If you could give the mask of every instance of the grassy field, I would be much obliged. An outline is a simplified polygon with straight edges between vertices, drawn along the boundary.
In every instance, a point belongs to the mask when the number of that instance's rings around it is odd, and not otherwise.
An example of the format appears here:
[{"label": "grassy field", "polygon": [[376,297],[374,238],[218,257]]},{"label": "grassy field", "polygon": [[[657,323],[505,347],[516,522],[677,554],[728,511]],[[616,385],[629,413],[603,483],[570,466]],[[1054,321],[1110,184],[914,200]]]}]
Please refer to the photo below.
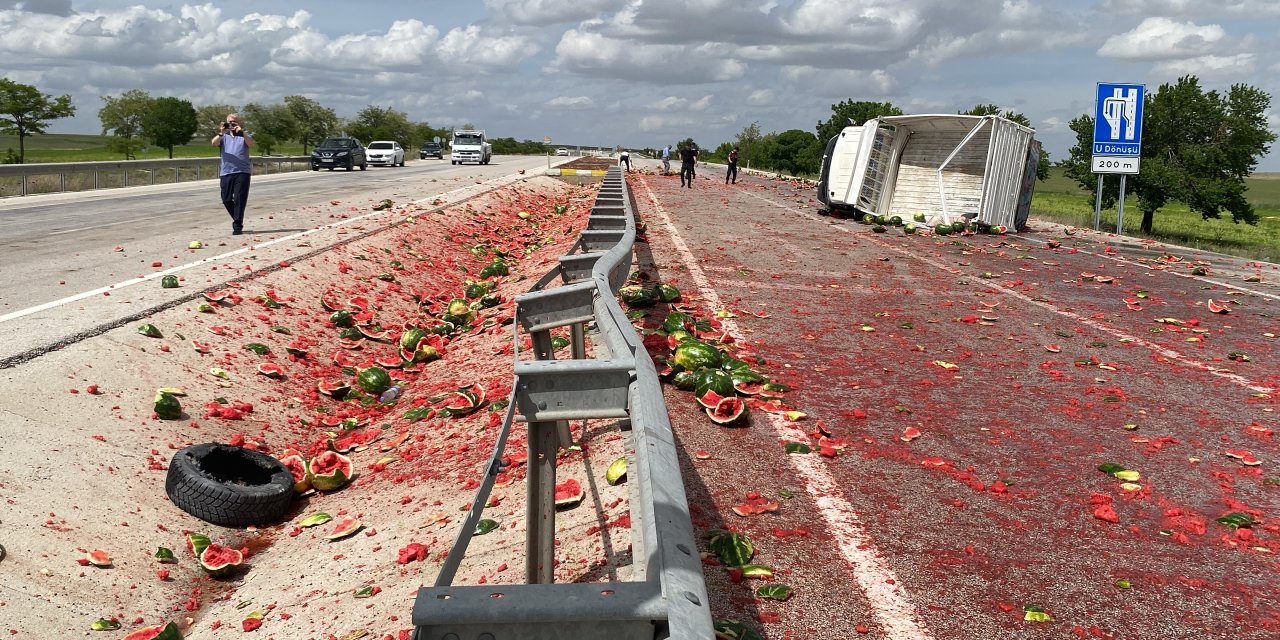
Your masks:
[{"label": "grassy field", "polygon": [[[122,154],[109,152],[105,148],[106,137],[92,134],[50,134],[30,137],[26,141],[26,163],[47,163],[124,160]],[[198,140],[191,144],[174,147],[174,158],[217,157],[217,149],[205,140]],[[302,155],[302,145],[291,143],[272,148],[273,155]],[[0,157],[10,148],[16,153],[18,148],[17,136],[0,135]],[[169,157],[165,148],[149,147],[146,154],[139,154],[136,159],[163,159]]]},{"label": "grassy field", "polygon": [[[1257,225],[1234,224],[1226,212],[1221,219],[1205,220],[1180,203],[1172,203],[1154,214],[1152,239],[1159,241],[1272,262],[1280,261],[1280,174],[1260,174],[1246,180],[1248,198],[1255,208],[1259,220]],[[1061,169],[1053,168],[1049,180],[1038,184],[1032,206],[1032,217],[1084,227],[1093,227],[1094,202],[1090,194],[1064,175]],[[1142,214],[1135,197],[1126,197],[1124,231],[1126,235],[1137,236]],[[1101,228],[1107,231],[1115,231],[1117,210],[1113,208],[1101,212]]]}]

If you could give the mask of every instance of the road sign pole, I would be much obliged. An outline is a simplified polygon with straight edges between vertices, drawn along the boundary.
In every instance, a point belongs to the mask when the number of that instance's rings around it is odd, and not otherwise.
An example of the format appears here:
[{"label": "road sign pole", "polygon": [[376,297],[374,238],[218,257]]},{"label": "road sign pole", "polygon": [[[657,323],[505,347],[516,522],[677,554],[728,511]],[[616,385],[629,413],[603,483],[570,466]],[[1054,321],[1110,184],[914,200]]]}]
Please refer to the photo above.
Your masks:
[{"label": "road sign pole", "polygon": [[1124,205],[1126,186],[1126,175],[1121,173],[1120,180],[1117,223],[1116,232],[1119,236],[1123,234],[1123,221]]},{"label": "road sign pole", "polygon": [[1104,174],[1099,173],[1097,183],[1095,205],[1095,212],[1093,224],[1093,228],[1096,232],[1100,230],[1100,216],[1103,190],[1104,180]]}]

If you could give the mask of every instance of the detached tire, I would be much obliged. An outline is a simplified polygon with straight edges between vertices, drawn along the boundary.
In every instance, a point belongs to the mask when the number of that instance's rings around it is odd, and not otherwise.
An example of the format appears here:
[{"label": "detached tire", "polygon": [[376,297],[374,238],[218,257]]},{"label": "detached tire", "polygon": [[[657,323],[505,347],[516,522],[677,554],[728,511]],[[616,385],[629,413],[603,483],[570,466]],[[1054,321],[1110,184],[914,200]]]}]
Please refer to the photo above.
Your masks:
[{"label": "detached tire", "polygon": [[202,520],[219,526],[236,527],[274,522],[286,513],[293,497],[293,477],[289,470],[274,457],[241,447],[212,443],[189,446],[179,451],[170,462],[165,485],[168,497],[178,508]]}]

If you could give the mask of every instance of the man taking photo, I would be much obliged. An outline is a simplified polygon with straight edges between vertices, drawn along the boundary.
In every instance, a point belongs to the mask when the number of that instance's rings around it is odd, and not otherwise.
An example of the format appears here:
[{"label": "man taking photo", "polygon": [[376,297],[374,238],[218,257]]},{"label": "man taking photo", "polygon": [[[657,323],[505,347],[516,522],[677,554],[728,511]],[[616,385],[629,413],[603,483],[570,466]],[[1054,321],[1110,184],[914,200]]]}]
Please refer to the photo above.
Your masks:
[{"label": "man taking photo", "polygon": [[251,165],[248,150],[254,145],[251,136],[242,128],[237,114],[232,113],[227,115],[218,134],[212,138],[211,143],[219,147],[221,160],[220,177],[221,199],[232,220],[232,235],[241,235],[243,230],[243,220],[250,183]]}]

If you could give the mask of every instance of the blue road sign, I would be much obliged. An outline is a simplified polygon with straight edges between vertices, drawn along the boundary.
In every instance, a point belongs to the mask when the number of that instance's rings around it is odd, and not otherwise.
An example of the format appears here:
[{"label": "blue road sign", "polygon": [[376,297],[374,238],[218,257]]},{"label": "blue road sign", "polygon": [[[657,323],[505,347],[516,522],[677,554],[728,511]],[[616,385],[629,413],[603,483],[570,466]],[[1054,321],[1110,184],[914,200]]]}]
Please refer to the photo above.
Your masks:
[{"label": "blue road sign", "polygon": [[1095,113],[1095,124],[1092,155],[1136,158],[1141,156],[1141,136],[1145,86],[1141,84],[1098,83]]}]

